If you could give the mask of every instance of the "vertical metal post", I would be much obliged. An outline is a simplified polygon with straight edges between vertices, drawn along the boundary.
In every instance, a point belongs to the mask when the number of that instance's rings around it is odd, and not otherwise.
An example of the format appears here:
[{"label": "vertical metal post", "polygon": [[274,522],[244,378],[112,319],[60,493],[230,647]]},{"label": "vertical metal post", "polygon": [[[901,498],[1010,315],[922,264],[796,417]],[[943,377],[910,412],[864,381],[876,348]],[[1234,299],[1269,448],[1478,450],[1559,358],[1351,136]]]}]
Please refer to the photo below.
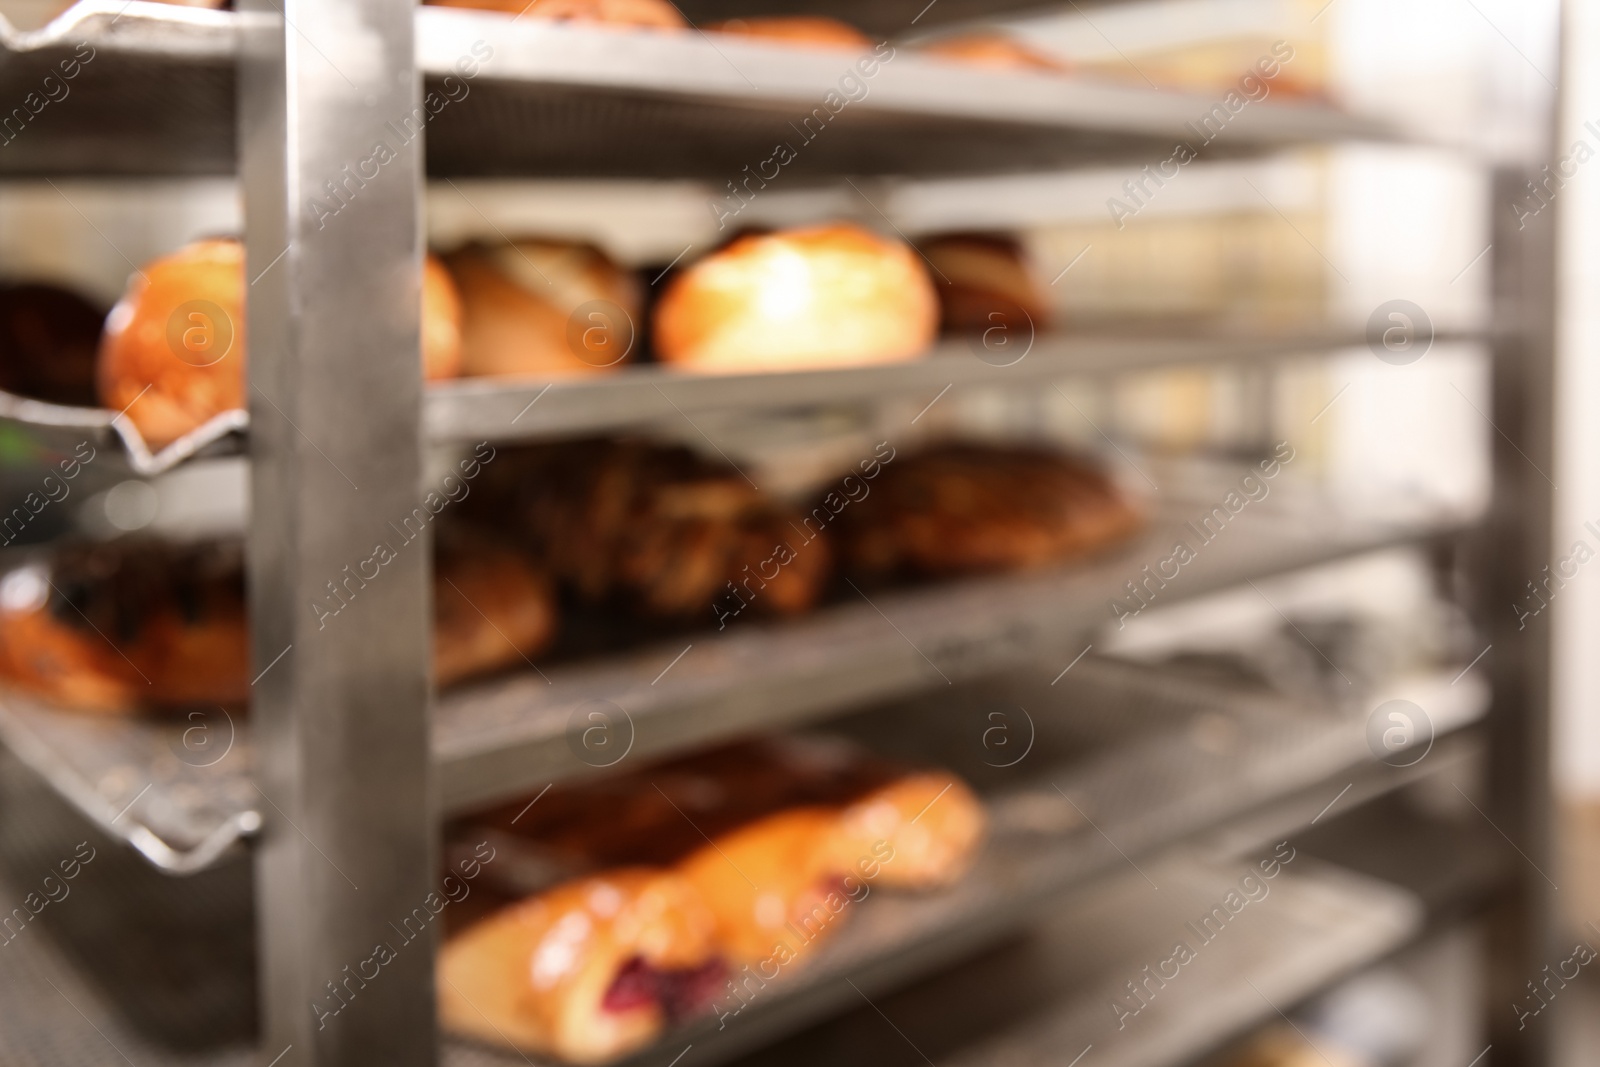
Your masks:
[{"label": "vertical metal post", "polygon": [[1488,723],[1489,817],[1518,850],[1506,850],[1509,877],[1488,918],[1489,959],[1485,993],[1491,1062],[1497,1067],[1544,1067],[1551,1062],[1555,1023],[1549,1016],[1521,1020],[1515,1006],[1528,1004],[1528,982],[1538,982],[1543,967],[1556,961],[1556,861],[1551,770],[1551,693],[1553,653],[1550,613],[1545,612],[1521,625],[1515,608],[1554,557],[1554,418],[1556,218],[1560,204],[1519,225],[1510,206],[1524,198],[1534,167],[1497,169],[1493,179],[1494,299],[1495,350],[1493,364],[1494,504],[1478,565],[1485,578],[1482,609],[1488,623],[1493,703]]},{"label": "vertical metal post", "polygon": [[408,1067],[437,1061],[431,911],[435,854],[427,727],[430,600],[426,533],[408,541],[403,522],[421,502],[420,212],[423,165],[412,0],[245,0],[241,19],[240,134],[246,220],[252,483],[249,567],[254,668],[253,721],[265,831],[256,862],[263,1011],[261,1062],[296,1067],[366,1064]]}]

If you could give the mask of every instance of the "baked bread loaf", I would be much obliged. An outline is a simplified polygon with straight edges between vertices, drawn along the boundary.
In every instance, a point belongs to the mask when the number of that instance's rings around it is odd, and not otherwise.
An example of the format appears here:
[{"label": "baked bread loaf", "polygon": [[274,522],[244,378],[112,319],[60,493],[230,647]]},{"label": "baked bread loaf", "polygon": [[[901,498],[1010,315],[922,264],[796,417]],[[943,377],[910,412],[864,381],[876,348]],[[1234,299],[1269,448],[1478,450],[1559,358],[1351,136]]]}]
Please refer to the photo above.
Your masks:
[{"label": "baked bread loaf", "polygon": [[592,245],[526,240],[498,246],[470,245],[446,257],[462,299],[462,373],[469,376],[571,377],[611,372],[636,353],[642,300],[637,277],[619,267]]},{"label": "baked bread loaf", "polygon": [[948,234],[929,238],[920,245],[923,254],[948,282],[938,287],[943,329],[957,333],[983,333],[999,327],[1011,336],[1028,337],[1028,331],[1048,327],[1052,313],[1043,287],[1036,278],[1020,242],[1010,237],[980,234]]},{"label": "baked bread loaf", "polygon": [[570,21],[669,29],[684,28],[687,24],[674,5],[666,0],[424,0],[430,5],[485,10],[550,21]]},{"label": "baked bread loaf", "polygon": [[439,953],[438,992],[441,1023],[457,1032],[582,1064],[604,1063],[651,1043],[671,1021],[705,1008],[721,990],[726,970],[715,945],[715,919],[695,888],[677,873],[631,867],[569,883],[502,910],[449,939]]},{"label": "baked bread loaf", "polygon": [[781,371],[897,362],[919,357],[935,338],[938,300],[921,258],[909,246],[846,223],[742,237],[684,270],[672,282],[657,307],[654,324],[655,353],[660,360],[683,368],[716,372]]},{"label": "baked bread loaf", "polygon": [[104,313],[72,291],[48,284],[12,284],[0,286],[0,389],[23,396],[71,406],[94,406],[96,402],[94,368]]},{"label": "baked bread loaf", "polygon": [[974,31],[940,38],[918,45],[917,50],[923,54],[974,66],[1005,70],[1062,73],[1071,68],[1064,61],[1029,46],[1013,35],[997,31]]},{"label": "baked bread loaf", "polygon": [[[191,705],[244,705],[249,697],[249,646],[241,553],[234,547],[212,545],[189,547],[143,544],[62,549],[49,564],[31,563],[0,576],[0,680],[61,706],[111,715]],[[468,552],[445,539],[436,557],[434,670],[440,686],[522,663],[545,648],[554,633],[555,605],[547,581],[516,552],[476,541]]]},{"label": "baked bread loaf", "polygon": [[820,596],[831,568],[831,554],[824,539],[805,541],[795,522],[797,513],[769,499],[730,466],[703,459],[685,448],[656,446],[635,440],[587,440],[506,452],[485,474],[485,491],[475,497],[483,515],[511,521],[532,552],[581,603],[614,608],[644,619],[719,622],[748,608],[755,614],[791,615],[810,609]]},{"label": "baked bread loaf", "polygon": [[1056,453],[1029,447],[950,443],[886,464],[870,495],[843,510],[830,527],[845,570],[868,581],[899,577],[937,577],[1043,566],[1085,554],[1122,539],[1139,526],[1139,515],[1115,485],[1095,469]]},{"label": "baked bread loaf", "polygon": [[850,24],[832,18],[811,16],[771,16],[769,17],[739,18],[708,24],[703,29],[735,35],[764,39],[800,46],[858,50],[872,50],[873,41]]},{"label": "baked bread loaf", "polygon": [[[246,406],[244,303],[244,252],[238,240],[207,238],[151,262],[130,279],[128,291],[107,317],[97,373],[101,405],[127,414],[150,445],[159,449],[221,413]],[[435,259],[428,256],[423,272],[422,327],[424,374],[430,380],[455,376],[460,364],[460,304],[449,276]]]}]

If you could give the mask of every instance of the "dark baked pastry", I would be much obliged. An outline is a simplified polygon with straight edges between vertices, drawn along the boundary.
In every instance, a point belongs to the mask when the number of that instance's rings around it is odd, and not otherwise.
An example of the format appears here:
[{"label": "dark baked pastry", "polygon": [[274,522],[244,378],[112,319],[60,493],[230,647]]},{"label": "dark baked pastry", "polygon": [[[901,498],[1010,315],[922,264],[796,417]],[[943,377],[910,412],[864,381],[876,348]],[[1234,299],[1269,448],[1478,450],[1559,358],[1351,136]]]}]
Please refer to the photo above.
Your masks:
[{"label": "dark baked pastry", "polygon": [[635,440],[587,440],[506,453],[486,473],[491,491],[478,497],[492,515],[509,516],[535,555],[582,603],[616,606],[646,619],[718,621],[749,608],[756,613],[790,615],[810,609],[820,595],[831,565],[831,553],[822,538],[807,541],[796,523],[798,514],[768,498],[729,466],[709,461],[682,447],[663,447]]},{"label": "dark baked pastry", "polygon": [[868,581],[901,576],[944,576],[1042,566],[1092,551],[1127,536],[1140,524],[1138,514],[1113,483],[1093,468],[1054,452],[1028,447],[955,443],[941,445],[885,465],[869,495],[841,510],[831,528],[844,570]]},{"label": "dark baked pastry", "polygon": [[94,380],[95,355],[105,313],[69,290],[46,284],[12,284],[0,286],[0,389],[26,397],[72,406],[93,406],[97,403]]},{"label": "dark baked pastry", "polygon": [[[31,563],[0,576],[0,680],[67,708],[114,714],[198,704],[244,705],[249,695],[249,646],[241,553],[236,546],[213,545],[181,547],[153,543],[65,548],[49,564]],[[467,546],[444,538],[435,561],[435,674],[440,685],[521,663],[544,648],[554,633],[555,605],[547,581],[516,552],[475,540]]]},{"label": "dark baked pastry", "polygon": [[984,332],[999,327],[1012,336],[1026,336],[1028,328],[1043,329],[1049,324],[1050,310],[1043,287],[1037,281],[1020,242],[1011,237],[981,234],[949,234],[929,238],[920,245],[923,253],[946,281],[937,288],[940,300],[942,326],[946,331],[964,333]]}]

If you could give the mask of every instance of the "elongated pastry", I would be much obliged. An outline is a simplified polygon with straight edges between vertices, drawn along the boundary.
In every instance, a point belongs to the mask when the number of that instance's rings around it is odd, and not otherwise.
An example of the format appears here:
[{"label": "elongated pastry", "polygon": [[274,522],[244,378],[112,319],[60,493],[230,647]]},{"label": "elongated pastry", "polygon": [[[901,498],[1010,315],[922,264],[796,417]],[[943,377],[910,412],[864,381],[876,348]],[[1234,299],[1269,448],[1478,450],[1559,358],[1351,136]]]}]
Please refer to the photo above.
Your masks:
[{"label": "elongated pastry", "polygon": [[463,375],[471,376],[573,377],[613,371],[638,353],[642,300],[637,279],[592,246],[551,241],[525,240],[503,245],[470,245],[446,257],[462,299]]},{"label": "elongated pastry", "polygon": [[603,1063],[651,1043],[670,1022],[708,1006],[724,980],[725,966],[715,943],[716,920],[690,882],[677,874],[641,868],[626,868],[569,883],[498,912],[450,939],[439,953],[438,988],[441,1021],[452,1030],[580,1064]]},{"label": "elongated pastry", "polygon": [[723,835],[694,852],[679,867],[686,879],[695,886],[716,918],[716,939],[734,966],[774,959],[779,965],[807,955],[839,929],[850,900],[830,850],[839,815],[831,808],[805,807],[771,815]]},{"label": "elongated pastry", "polygon": [[869,51],[873,46],[872,40],[849,24],[832,18],[811,16],[771,16],[766,17],[739,18],[704,25],[705,30],[774,41],[798,46]]},{"label": "elongated pastry", "polygon": [[494,11],[521,17],[553,21],[586,22],[665,29],[684,28],[686,23],[673,4],[664,0],[424,0],[430,5]]},{"label": "elongated pastry", "polygon": [[[192,705],[243,705],[249,697],[249,646],[241,559],[237,548],[214,545],[187,547],[139,545],[65,549],[50,564],[32,563],[0,576],[0,680],[64,707],[109,714]],[[475,540],[469,553],[441,543],[435,574],[435,674],[441,686],[524,662],[547,646],[554,632],[555,604],[547,581],[517,553]]]},{"label": "elongated pastry", "polygon": [[896,576],[944,576],[1043,566],[1088,553],[1124,538],[1140,525],[1139,515],[1117,487],[1098,470],[1062,455],[1037,448],[952,442],[886,464],[870,495],[842,511],[831,528],[845,569],[868,581]]},{"label": "elongated pastry", "polygon": [[721,372],[793,370],[896,362],[918,358],[933,341],[937,323],[937,298],[922,259],[908,245],[849,224],[832,224],[743,237],[690,266],[673,280],[657,308],[654,323],[655,352],[662,361],[690,369]]},{"label": "elongated pastry", "polygon": [[104,313],[73,292],[53,285],[24,283],[0,286],[0,388],[19,395],[65,405],[93,406],[95,402],[94,366]]},{"label": "elongated pastry", "polygon": [[863,862],[878,859],[873,879],[884,887],[920,890],[951,884],[968,870],[988,822],[981,804],[964,781],[945,771],[915,773],[900,777],[854,801],[839,813],[829,846],[830,864],[834,870],[862,872]]},{"label": "elongated pastry", "polygon": [[[244,253],[240,242],[230,239],[206,239],[151,262],[130,278],[128,291],[107,317],[97,371],[100,403],[107,408],[126,412],[151,447],[162,447],[225,411],[245,407]],[[460,303],[450,277],[438,261],[429,256],[423,269],[422,332],[424,375],[430,380],[455,376],[460,364]]]},{"label": "elongated pastry", "polygon": [[656,446],[635,440],[586,440],[505,453],[486,474],[486,490],[473,504],[503,522],[509,517],[537,558],[547,562],[555,577],[587,604],[611,606],[644,618],[715,622],[740,613],[788,615],[808,610],[819,598],[832,562],[825,540],[806,542],[792,523],[798,515],[760,492],[732,466],[704,459],[684,448]]}]

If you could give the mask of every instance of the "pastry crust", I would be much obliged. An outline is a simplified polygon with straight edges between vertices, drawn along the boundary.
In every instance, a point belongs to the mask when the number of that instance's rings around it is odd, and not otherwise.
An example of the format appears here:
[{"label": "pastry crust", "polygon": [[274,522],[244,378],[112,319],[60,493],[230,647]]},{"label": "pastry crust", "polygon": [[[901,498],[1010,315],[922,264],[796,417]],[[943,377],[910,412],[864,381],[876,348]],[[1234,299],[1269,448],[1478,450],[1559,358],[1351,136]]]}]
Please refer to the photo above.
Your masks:
[{"label": "pastry crust", "polygon": [[489,508],[483,514],[516,523],[534,556],[547,562],[554,576],[586,604],[613,606],[645,619],[714,621],[746,602],[754,613],[789,615],[809,610],[821,595],[833,560],[825,539],[806,541],[794,524],[798,514],[768,498],[731,467],[706,460],[684,448],[658,446],[635,440],[586,440],[507,453],[486,473],[486,491],[476,506]]},{"label": "pastry crust", "polygon": [[986,333],[999,328],[1008,340],[1015,338],[1019,347],[1037,331],[1049,327],[1052,318],[1044,287],[1037,280],[1020,242],[1010,237],[981,234],[948,234],[929,238],[920,244],[922,253],[947,281],[938,287],[943,330],[958,333]]},{"label": "pastry crust", "polygon": [[[242,706],[249,700],[249,645],[242,565],[238,550],[214,545],[189,548],[145,545],[124,548],[113,546],[65,550],[51,564],[31,563],[0,576],[0,679],[56,705],[111,715],[198,705]],[[434,669],[440,686],[523,663],[547,646],[554,632],[555,606],[548,582],[519,553],[476,541],[470,551],[442,545],[437,560],[434,591]]]},{"label": "pastry crust", "polygon": [[1031,47],[1012,35],[996,31],[976,31],[937,39],[920,45],[917,50],[924,54],[968,65],[1002,70],[1062,73],[1070,69],[1065,62]]},{"label": "pastry crust", "polygon": [[569,21],[668,29],[684,28],[687,24],[675,6],[665,0],[425,0],[429,5],[494,11],[516,16],[553,21]]},{"label": "pastry crust", "polygon": [[[103,407],[125,412],[153,448],[161,448],[225,411],[245,407],[244,253],[241,243],[232,239],[206,239],[151,262],[130,278],[128,291],[107,317],[96,370],[100,400]],[[424,375],[430,380],[454,376],[460,365],[460,306],[449,274],[430,256],[423,267],[422,328]]]},{"label": "pastry crust", "polygon": [[673,280],[657,309],[654,325],[655,351],[660,360],[689,369],[718,372],[782,371],[896,362],[918,358],[933,341],[937,323],[937,297],[922,260],[909,246],[846,223],[743,237],[689,267]]},{"label": "pastry crust", "polygon": [[866,580],[916,576],[937,577],[1044,566],[1090,552],[1126,537],[1141,525],[1138,512],[1110,480],[1092,468],[1055,453],[1031,448],[947,443],[886,465],[871,495],[842,512],[832,530],[845,569]]},{"label": "pastry crust", "polygon": [[886,851],[893,857],[877,866],[875,883],[887,887],[920,890],[951,884],[967,872],[985,833],[987,821],[983,807],[971,789],[957,776],[939,770],[902,776],[856,800],[839,813],[829,846],[831,867],[836,870],[859,870],[861,863]]},{"label": "pastry crust", "polygon": [[455,1031],[584,1064],[606,1062],[650,1043],[672,1018],[703,1007],[719,989],[723,972],[714,942],[715,919],[685,878],[669,872],[630,867],[571,882],[496,913],[448,940],[438,956],[438,988],[441,1022]]},{"label": "pastry crust", "polygon": [[446,258],[462,299],[462,373],[469,376],[573,377],[609,373],[637,355],[642,318],[638,280],[590,245],[527,240],[499,246],[469,245]]},{"label": "pastry crust", "polygon": [[739,18],[708,24],[703,29],[728,34],[776,41],[797,46],[868,51],[873,48],[873,41],[860,31],[846,23],[832,18],[809,16],[772,16],[768,17]]},{"label": "pastry crust", "polygon": [[96,402],[94,375],[95,359],[104,313],[70,290],[51,285],[26,283],[0,286],[0,389],[23,396],[71,406],[93,406]]}]

